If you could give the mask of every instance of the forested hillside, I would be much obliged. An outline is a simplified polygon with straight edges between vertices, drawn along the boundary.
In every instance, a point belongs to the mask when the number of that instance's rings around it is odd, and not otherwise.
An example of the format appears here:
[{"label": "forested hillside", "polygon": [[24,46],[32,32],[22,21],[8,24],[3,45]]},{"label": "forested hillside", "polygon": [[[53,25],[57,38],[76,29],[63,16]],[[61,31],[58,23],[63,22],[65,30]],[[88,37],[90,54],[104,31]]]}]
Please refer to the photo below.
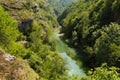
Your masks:
[{"label": "forested hillside", "polygon": [[120,17],[119,13],[120,11],[120,1],[118,0],[60,0],[0,0],[0,80],[120,80],[120,73],[119,75],[120,69]]},{"label": "forested hillside", "polygon": [[[78,2],[71,5],[59,16],[58,20],[63,27],[62,28],[62,33],[64,33],[64,37],[63,37],[66,43],[75,48],[82,54],[85,56],[86,56],[86,63],[88,67],[95,68],[101,66],[101,64],[106,63],[107,63],[108,66],[114,66],[120,68],[120,13],[119,15],[120,10],[119,5],[120,7],[120,1],[118,0],[86,0],[88,1],[79,0]],[[96,79],[95,77],[95,80],[100,80],[104,79],[104,78]],[[104,72],[101,74],[107,74],[106,72],[104,73]],[[101,76],[99,74],[98,78]],[[106,78],[105,80],[110,80]],[[116,80],[120,80],[118,79],[113,79]],[[97,75],[97,73],[94,74]]]},{"label": "forested hillside", "polygon": [[50,5],[53,9],[55,13],[57,16],[61,14],[65,8],[74,2],[78,1],[76,0],[48,0],[50,4]]},{"label": "forested hillside", "polygon": [[[2,49],[5,52],[15,56],[15,57],[24,59],[29,65],[39,76],[39,78],[36,78],[32,79],[32,76],[36,75],[37,74],[32,74],[27,76],[30,77],[31,75],[31,80],[60,80],[63,78],[64,78],[65,72],[65,68],[64,66],[65,62],[57,52],[55,52],[54,47],[51,46],[53,42],[50,42],[48,38],[51,32],[53,32],[53,27],[57,27],[58,25],[57,21],[51,13],[52,12],[48,7],[48,2],[44,0],[0,0],[0,3],[2,7],[0,7],[0,46]],[[5,65],[2,65],[1,61],[0,64],[0,73],[2,74],[6,74],[6,75],[1,75],[5,78],[3,79],[0,75],[0,79],[5,80],[18,80],[16,76],[14,77],[10,76],[10,79],[7,79],[7,73],[2,73],[2,71],[1,66],[5,67]],[[29,78],[27,78],[25,79],[19,79],[22,80],[30,80]],[[6,65],[6,66],[5,70],[8,66],[8,68],[11,67]],[[32,70],[29,72],[27,73],[32,73]],[[20,64],[25,64],[21,62],[20,62]],[[19,73],[18,76],[19,77],[20,77]],[[1,50],[0,52],[1,54]]]}]

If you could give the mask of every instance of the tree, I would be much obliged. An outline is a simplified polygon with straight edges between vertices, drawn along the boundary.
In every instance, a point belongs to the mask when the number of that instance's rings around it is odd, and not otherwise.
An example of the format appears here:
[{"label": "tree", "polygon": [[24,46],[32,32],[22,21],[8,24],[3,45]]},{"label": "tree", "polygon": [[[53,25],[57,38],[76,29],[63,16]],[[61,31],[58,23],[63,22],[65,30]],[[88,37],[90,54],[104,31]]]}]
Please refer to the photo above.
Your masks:
[{"label": "tree", "polygon": [[120,69],[113,67],[109,67],[105,64],[104,63],[101,67],[95,68],[95,69],[92,73],[90,70],[89,74],[90,74],[87,79],[84,80],[120,80],[119,76],[120,76],[118,72],[116,71]]}]

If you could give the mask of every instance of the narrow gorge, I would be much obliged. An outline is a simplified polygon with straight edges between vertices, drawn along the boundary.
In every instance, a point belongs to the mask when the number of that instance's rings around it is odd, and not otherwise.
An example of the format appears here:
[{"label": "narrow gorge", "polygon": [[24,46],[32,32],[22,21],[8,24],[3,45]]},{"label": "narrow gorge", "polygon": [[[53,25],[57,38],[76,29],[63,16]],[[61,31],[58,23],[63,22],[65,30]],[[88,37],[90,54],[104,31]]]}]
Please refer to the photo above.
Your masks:
[{"label": "narrow gorge", "polygon": [[0,0],[0,80],[120,80],[120,13],[119,15],[120,9],[120,0]]}]

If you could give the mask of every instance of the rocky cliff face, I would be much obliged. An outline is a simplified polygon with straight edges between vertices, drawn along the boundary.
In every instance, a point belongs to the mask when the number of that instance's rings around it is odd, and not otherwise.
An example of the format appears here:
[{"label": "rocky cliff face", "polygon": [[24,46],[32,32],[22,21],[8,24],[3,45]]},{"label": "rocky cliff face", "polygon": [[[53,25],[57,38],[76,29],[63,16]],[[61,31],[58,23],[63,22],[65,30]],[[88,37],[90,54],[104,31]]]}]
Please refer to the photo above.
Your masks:
[{"label": "rocky cliff face", "polygon": [[19,59],[9,54],[4,54],[4,52],[0,51],[0,80],[38,80],[39,78],[37,74],[30,68],[26,62],[21,59]]},{"label": "rocky cliff face", "polygon": [[[56,20],[52,18],[54,17],[50,16],[52,15],[52,12],[48,6],[49,4],[47,0],[0,0],[0,3],[5,10],[16,20],[18,21],[19,30],[25,34],[25,35],[29,36],[29,31],[30,33],[31,31],[33,21],[37,21],[39,24],[40,26],[41,24],[44,28],[45,30],[46,24],[49,24],[49,21],[47,20],[53,20],[53,22],[51,22],[53,26],[58,26],[58,24]],[[44,21],[45,23],[42,22]],[[27,32],[28,32],[28,33],[24,33]]]},{"label": "rocky cliff face", "polygon": [[[2,64],[0,69],[1,77],[2,80],[37,80],[38,78],[39,77],[35,74],[37,73],[40,77],[40,80],[53,80],[53,79],[57,80],[63,77],[59,77],[63,75],[65,70],[64,65],[63,59],[59,56],[57,52],[54,51],[54,46],[51,46],[55,43],[53,43],[48,40],[50,36],[49,36],[53,30],[53,27],[57,27],[59,26],[57,21],[52,13],[53,12],[51,8],[47,5],[49,5],[47,0],[0,0],[1,12],[3,12],[2,16],[1,14],[2,19],[0,18],[2,23],[3,23],[0,28],[4,29],[5,40],[3,36],[2,42],[6,43],[5,38],[9,43],[11,39],[11,43],[10,44],[6,44],[7,46],[0,45],[0,48],[4,49],[4,50],[12,55],[7,54],[7,55],[2,53],[0,57],[0,64]],[[29,65],[27,65],[27,63],[22,60],[16,58],[13,56],[20,57],[28,61]],[[9,25],[10,22],[11,23],[13,22],[11,21],[15,21],[16,26],[13,25],[15,24]],[[5,30],[9,27],[3,24],[6,24],[10,26],[8,30]],[[10,40],[7,39],[9,33],[10,35]],[[17,33],[19,35],[14,37],[14,35],[12,35]],[[5,12],[7,16],[3,17]],[[10,18],[10,20],[6,20],[8,19],[8,15]],[[11,29],[13,27],[15,27],[15,30]],[[15,38],[14,41],[11,37]],[[57,65],[59,67],[57,67],[53,65]],[[14,18],[15,20],[11,19]],[[18,28],[19,30],[19,31],[17,30]],[[16,30],[16,32],[13,31]],[[9,15],[8,14],[6,13],[9,13]],[[22,46],[25,45],[27,46]],[[28,67],[30,66],[31,68]],[[4,7],[4,11],[3,9]],[[1,38],[1,34],[0,36]],[[56,60],[57,58],[57,62]]]}]

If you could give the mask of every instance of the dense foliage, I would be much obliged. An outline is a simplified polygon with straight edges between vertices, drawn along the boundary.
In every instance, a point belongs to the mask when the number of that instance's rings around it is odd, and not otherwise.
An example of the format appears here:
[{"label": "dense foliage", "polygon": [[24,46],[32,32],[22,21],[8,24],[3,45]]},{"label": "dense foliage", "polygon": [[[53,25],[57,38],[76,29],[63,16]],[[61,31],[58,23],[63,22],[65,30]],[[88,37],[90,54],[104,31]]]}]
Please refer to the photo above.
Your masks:
[{"label": "dense foliage", "polygon": [[[50,45],[53,43],[50,43],[48,38],[53,30],[53,27],[57,27],[58,25],[57,21],[54,19],[53,15],[50,15],[51,12],[45,4],[48,2],[46,1],[39,0],[27,1],[28,0],[23,1],[19,1],[17,2],[16,0],[6,1],[2,0],[4,1],[0,2],[3,7],[0,7],[0,47],[6,51],[6,52],[11,54],[17,57],[19,57],[27,61],[32,69],[38,74],[39,74],[39,79],[42,80],[60,80],[65,78],[63,77],[67,75],[66,74],[64,65],[65,63],[63,59],[54,49],[55,48]],[[35,7],[35,6],[37,6],[37,12]],[[3,10],[4,7],[7,12]],[[13,17],[12,19],[10,16],[10,15]]]},{"label": "dense foliage", "polygon": [[[104,80],[119,80],[120,74],[119,75],[120,59],[120,25],[119,4],[120,6],[119,0],[80,0],[76,3],[71,4],[65,11],[64,8],[76,0],[19,0],[0,0],[0,51],[2,50],[10,54],[15,56],[17,59],[21,57],[20,62],[20,64],[25,64],[21,62],[22,60],[26,61],[25,65],[25,67],[27,63],[28,72],[31,74],[27,75],[32,77],[28,77],[34,80],[39,76],[39,80]],[[64,12],[59,16],[58,20],[63,27],[62,26],[62,31],[64,34],[63,40],[71,46],[76,48],[81,54],[85,55],[86,61],[87,66],[91,69],[86,77],[82,79],[77,76],[68,76],[66,72],[67,68],[65,66],[66,63],[59,53],[55,50],[59,50],[59,45],[64,45],[61,43],[57,44],[57,40],[54,35],[52,35],[55,30],[54,28],[59,27],[59,24],[56,19],[56,16],[53,14],[55,10],[56,15],[59,15],[64,9]],[[69,46],[65,45],[67,47],[60,48],[61,49],[65,50],[71,55],[69,49],[65,49]],[[14,62],[15,66],[13,65],[9,65],[8,67],[12,66],[17,67],[16,62]],[[2,58],[0,58],[0,63],[4,61]],[[17,80],[18,75],[15,79],[16,80]],[[0,52],[0,57],[1,57],[1,53]],[[108,64],[103,64],[103,63],[107,63]]]},{"label": "dense foliage", "polygon": [[[86,63],[89,67],[93,68],[98,67],[103,63],[107,63],[109,67],[110,66],[114,66],[120,68],[120,46],[120,22],[119,17],[120,15],[118,14],[120,10],[119,9],[120,3],[119,5],[119,0],[88,0],[82,1],[84,0],[79,0],[78,2],[71,5],[58,17],[58,20],[63,27],[62,28],[62,33],[64,33],[64,37],[63,37],[66,43],[67,43],[71,46],[77,48],[78,51],[86,57]],[[108,68],[107,73],[105,72],[104,71],[105,68],[96,68],[94,72],[92,76],[93,76],[91,80],[102,80],[103,78],[100,78],[101,74],[105,75],[106,74],[110,75],[112,74],[109,74],[109,70]],[[115,79],[114,78],[113,74],[111,77],[111,80],[112,80],[112,76],[114,80],[118,80],[119,80],[119,78]],[[106,80],[109,78],[107,77],[104,78]],[[97,73],[101,73],[99,74],[97,76]]]},{"label": "dense foliage", "polygon": [[105,64],[101,64],[103,65],[100,67],[95,68],[95,70],[93,70],[93,69],[88,72],[88,76],[85,78],[80,78],[76,76],[71,77],[71,80],[120,80],[119,76],[120,76],[120,74],[118,74],[117,70],[120,70],[117,68],[113,67],[109,67]]},{"label": "dense foliage", "polygon": [[61,14],[65,8],[77,0],[48,0],[50,4],[51,7],[53,7],[54,11],[57,16]]},{"label": "dense foliage", "polygon": [[97,1],[96,0],[92,1],[80,1],[75,4],[73,4],[69,7],[63,13],[58,19],[63,26],[62,32],[66,34],[65,35],[66,42],[78,48],[80,51],[88,56],[88,61],[87,61],[91,67],[95,66],[99,66],[102,64],[100,63],[106,62],[110,65],[114,65],[115,66],[120,67],[119,63],[120,55],[119,49],[120,47],[120,34],[119,15],[117,14],[118,12],[120,10],[116,7],[119,7],[118,0],[101,0]]},{"label": "dense foliage", "polygon": [[[16,21],[11,18],[6,12],[3,12],[3,8],[0,7],[0,13],[1,11],[0,18],[0,45],[4,46],[5,46],[11,42],[11,41],[15,41],[17,36],[18,36],[19,32],[18,34],[17,28],[17,24]],[[12,35],[14,36],[11,36]],[[4,45],[2,45],[2,44],[3,44]]]}]

